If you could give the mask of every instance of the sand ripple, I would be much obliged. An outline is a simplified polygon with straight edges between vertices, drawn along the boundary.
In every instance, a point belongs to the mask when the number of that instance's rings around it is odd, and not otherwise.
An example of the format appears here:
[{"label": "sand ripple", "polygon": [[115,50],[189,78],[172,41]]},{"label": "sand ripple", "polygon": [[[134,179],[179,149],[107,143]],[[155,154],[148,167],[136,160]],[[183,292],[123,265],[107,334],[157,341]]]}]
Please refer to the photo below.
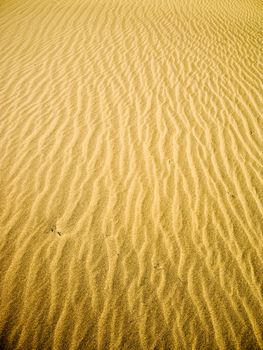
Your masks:
[{"label": "sand ripple", "polygon": [[263,214],[262,41],[263,6],[261,1],[105,0],[55,0],[33,1],[3,0],[0,5],[0,136],[0,228],[0,349],[161,349],[263,349],[263,261],[262,218]]}]

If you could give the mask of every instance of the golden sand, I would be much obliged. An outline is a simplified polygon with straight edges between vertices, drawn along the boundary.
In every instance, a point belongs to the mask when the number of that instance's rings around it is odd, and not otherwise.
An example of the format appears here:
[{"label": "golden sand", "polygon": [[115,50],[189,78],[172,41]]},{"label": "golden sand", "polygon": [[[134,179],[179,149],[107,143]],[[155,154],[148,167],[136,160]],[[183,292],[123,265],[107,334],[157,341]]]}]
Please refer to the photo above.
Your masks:
[{"label": "golden sand", "polygon": [[5,350],[142,349],[149,350],[188,349],[263,349],[263,217],[262,46],[263,2],[259,0],[22,0],[1,0],[0,5],[0,230],[0,348]]}]

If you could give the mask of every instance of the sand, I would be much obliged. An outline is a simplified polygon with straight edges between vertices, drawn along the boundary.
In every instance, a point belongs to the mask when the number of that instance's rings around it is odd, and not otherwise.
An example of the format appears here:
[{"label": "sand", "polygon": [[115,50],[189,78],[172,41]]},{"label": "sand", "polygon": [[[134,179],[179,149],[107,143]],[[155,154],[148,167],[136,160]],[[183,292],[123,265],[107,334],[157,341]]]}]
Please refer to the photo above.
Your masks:
[{"label": "sand", "polygon": [[0,7],[0,222],[0,348],[6,350],[125,349],[129,350],[208,349],[263,349],[263,135],[262,56],[263,4],[261,0],[36,0],[1,0]]}]

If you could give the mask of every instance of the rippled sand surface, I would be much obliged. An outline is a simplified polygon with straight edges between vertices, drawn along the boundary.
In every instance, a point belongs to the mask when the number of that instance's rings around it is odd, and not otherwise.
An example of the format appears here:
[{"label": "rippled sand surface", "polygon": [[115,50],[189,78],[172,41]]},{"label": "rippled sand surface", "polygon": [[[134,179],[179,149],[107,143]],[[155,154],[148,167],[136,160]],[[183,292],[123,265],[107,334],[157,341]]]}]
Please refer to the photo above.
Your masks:
[{"label": "rippled sand surface", "polygon": [[96,349],[137,350],[226,349],[263,349],[263,100],[262,71],[263,4],[261,0],[71,0],[1,0],[0,5],[0,323],[0,348],[6,350],[85,350]]}]

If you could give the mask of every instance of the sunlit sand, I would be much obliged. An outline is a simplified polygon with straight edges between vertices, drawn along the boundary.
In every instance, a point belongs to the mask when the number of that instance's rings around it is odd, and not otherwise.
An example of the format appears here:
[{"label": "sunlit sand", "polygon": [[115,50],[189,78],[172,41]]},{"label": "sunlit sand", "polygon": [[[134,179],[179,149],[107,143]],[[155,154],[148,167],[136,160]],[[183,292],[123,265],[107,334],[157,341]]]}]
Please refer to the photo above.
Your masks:
[{"label": "sunlit sand", "polygon": [[1,0],[0,5],[0,188],[0,348],[6,350],[91,350],[123,349],[166,350],[263,349],[263,308],[262,291],[263,261],[262,216],[263,212],[262,51],[263,1],[167,0]]}]

